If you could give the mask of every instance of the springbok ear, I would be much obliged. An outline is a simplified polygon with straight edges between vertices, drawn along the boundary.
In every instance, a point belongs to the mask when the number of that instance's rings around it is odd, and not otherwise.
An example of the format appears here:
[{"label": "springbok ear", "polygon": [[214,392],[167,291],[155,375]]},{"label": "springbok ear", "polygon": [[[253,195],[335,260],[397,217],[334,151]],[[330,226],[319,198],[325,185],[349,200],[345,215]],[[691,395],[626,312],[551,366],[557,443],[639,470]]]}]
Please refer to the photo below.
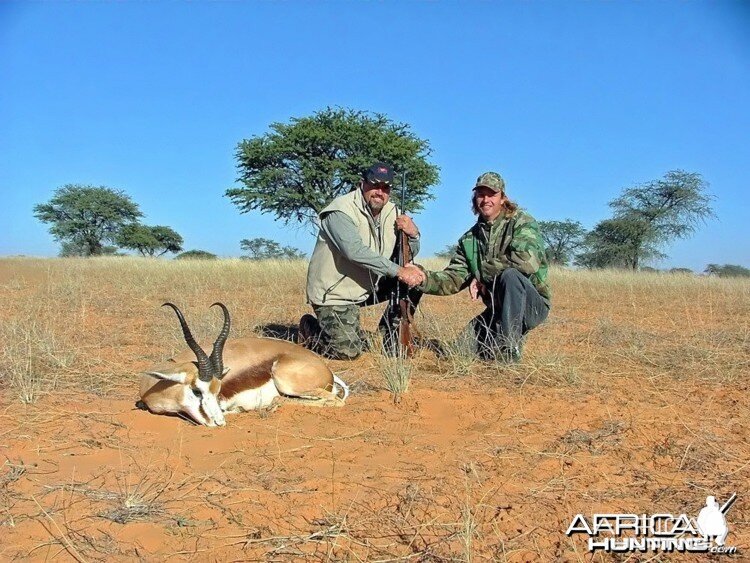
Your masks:
[{"label": "springbok ear", "polygon": [[223,377],[229,372],[231,368],[227,367],[226,366],[223,370],[221,378],[222,377]]},{"label": "springbok ear", "polygon": [[146,374],[155,377],[176,383],[180,383],[184,385],[189,385],[190,379],[187,372],[182,370],[168,371],[163,370],[161,371],[147,371]]}]

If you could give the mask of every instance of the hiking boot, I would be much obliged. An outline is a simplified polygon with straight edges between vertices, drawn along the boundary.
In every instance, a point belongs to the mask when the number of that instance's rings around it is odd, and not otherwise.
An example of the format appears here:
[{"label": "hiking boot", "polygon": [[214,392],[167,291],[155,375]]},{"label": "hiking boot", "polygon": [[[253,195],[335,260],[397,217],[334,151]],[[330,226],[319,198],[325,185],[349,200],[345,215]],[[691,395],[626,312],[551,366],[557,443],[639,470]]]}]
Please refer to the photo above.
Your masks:
[{"label": "hiking boot", "polygon": [[319,338],[321,331],[319,323],[317,319],[313,315],[305,314],[301,318],[299,323],[297,341],[298,344],[306,348],[313,348]]},{"label": "hiking boot", "polygon": [[503,361],[508,364],[516,364],[521,362],[522,353],[520,346],[511,346],[503,349],[501,355]]},{"label": "hiking boot", "polygon": [[478,355],[481,360],[493,363],[514,364],[520,363],[522,355],[521,348],[517,346],[513,346],[498,348],[483,346],[478,350]]}]

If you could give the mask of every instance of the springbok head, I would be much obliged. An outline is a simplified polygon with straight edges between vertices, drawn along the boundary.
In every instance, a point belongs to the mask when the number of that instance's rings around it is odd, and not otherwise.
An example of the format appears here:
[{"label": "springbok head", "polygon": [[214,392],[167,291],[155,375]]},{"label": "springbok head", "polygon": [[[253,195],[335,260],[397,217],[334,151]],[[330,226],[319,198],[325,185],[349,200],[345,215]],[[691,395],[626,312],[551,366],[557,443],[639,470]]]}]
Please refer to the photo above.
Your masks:
[{"label": "springbok head", "polygon": [[160,366],[157,371],[148,371],[149,375],[184,386],[180,401],[181,410],[199,424],[210,426],[225,426],[224,414],[218,402],[222,379],[230,369],[223,366],[223,350],[230,331],[230,316],[226,306],[218,302],[211,305],[220,307],[223,311],[224,321],[221,331],[213,345],[210,357],[196,342],[180,309],[172,303],[167,302],[162,305],[173,309],[177,316],[182,329],[185,341],[196,356],[197,362],[178,363]]}]

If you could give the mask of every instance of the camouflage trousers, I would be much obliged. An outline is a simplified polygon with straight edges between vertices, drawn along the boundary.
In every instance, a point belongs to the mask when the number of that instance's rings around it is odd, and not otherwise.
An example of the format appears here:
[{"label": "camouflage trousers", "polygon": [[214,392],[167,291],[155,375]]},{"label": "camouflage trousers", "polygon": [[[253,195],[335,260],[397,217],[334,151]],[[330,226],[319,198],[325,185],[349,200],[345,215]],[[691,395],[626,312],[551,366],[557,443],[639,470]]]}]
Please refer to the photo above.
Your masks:
[{"label": "camouflage trousers", "polygon": [[[360,311],[361,307],[374,305],[388,301],[391,292],[397,282],[395,278],[381,279],[376,291],[366,301],[359,304],[343,305],[312,305],[319,324],[318,333],[310,346],[315,352],[333,359],[355,359],[364,351],[370,348],[371,337],[360,328]],[[399,318],[386,307],[378,327],[386,350],[396,342]],[[422,293],[411,288],[408,292],[411,312],[414,313],[421,297]]]}]

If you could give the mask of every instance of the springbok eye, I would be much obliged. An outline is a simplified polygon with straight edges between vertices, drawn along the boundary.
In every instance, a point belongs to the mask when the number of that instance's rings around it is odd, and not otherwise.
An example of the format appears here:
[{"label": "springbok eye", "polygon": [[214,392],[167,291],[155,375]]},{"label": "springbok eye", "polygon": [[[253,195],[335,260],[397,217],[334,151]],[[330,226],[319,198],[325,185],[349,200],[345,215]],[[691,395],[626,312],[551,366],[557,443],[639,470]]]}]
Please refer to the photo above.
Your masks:
[{"label": "springbok eye", "polygon": [[202,397],[202,391],[198,388],[192,388],[191,390],[196,397]]}]

